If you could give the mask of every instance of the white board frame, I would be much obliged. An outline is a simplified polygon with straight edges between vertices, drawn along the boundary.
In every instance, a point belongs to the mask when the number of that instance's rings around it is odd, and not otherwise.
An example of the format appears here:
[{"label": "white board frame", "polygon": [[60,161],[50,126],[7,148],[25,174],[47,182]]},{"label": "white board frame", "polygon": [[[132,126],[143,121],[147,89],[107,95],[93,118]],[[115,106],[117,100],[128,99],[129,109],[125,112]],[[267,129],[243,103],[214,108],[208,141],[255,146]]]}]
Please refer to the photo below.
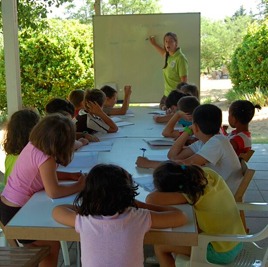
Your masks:
[{"label": "white board frame", "polygon": [[124,15],[102,15],[93,17],[94,62],[94,69],[95,87],[98,88],[105,84],[112,84],[117,88],[119,95],[119,99],[123,99],[123,91],[124,85],[131,84],[133,91],[131,98],[131,103],[158,103],[163,94],[164,86],[162,71],[164,63],[164,59],[147,40],[148,36],[154,35],[159,44],[163,44],[163,37],[166,32],[173,32],[177,34],[181,49],[188,59],[189,69],[188,82],[196,85],[200,89],[200,13],[171,13],[167,14]]}]

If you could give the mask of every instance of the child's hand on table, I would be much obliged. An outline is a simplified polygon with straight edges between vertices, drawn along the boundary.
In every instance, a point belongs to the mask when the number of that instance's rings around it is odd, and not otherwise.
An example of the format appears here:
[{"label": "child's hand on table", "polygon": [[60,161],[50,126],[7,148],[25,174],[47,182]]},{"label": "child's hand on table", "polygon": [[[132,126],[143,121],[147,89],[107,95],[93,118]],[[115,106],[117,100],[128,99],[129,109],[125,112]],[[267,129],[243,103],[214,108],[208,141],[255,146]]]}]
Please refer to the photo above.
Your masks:
[{"label": "child's hand on table", "polygon": [[149,159],[145,157],[139,156],[136,161],[136,163],[137,167],[146,168],[150,168],[150,161]]}]

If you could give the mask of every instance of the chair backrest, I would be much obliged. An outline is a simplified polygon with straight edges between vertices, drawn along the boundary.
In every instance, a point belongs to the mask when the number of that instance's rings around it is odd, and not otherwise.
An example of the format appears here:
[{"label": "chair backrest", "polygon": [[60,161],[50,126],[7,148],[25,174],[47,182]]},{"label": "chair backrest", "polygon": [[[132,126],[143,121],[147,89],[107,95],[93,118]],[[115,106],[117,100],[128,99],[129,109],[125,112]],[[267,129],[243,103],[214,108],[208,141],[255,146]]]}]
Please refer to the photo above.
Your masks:
[{"label": "chair backrest", "polygon": [[[14,247],[19,247],[18,242],[14,239],[6,239],[9,245],[9,246]],[[3,231],[4,235],[5,233],[5,227],[0,220],[0,227]]]},{"label": "chair backrest", "polygon": [[248,187],[248,186],[252,179],[255,173],[255,170],[251,169],[249,169],[245,161],[246,160],[241,159],[241,167],[243,176],[240,183],[238,188],[234,194],[234,195],[236,202],[242,202],[243,200],[244,195]]},{"label": "chair backrest", "polygon": [[[261,248],[253,242],[264,240],[268,238],[268,224],[259,232],[254,234],[246,235],[212,235],[200,233],[198,239],[198,246],[192,247],[191,255],[189,264],[184,266],[198,267],[223,266],[214,264],[208,262],[206,257],[207,251],[207,244],[213,241],[222,242],[243,242],[244,245],[242,250],[236,258],[231,264],[223,265],[228,267],[247,266],[260,266],[264,267],[266,262],[268,258],[268,247]],[[263,205],[258,205],[259,203],[251,203],[249,208],[244,204],[242,208],[245,210],[253,210],[261,212],[268,211],[268,203],[261,203]],[[238,205],[239,210],[241,205]]]},{"label": "chair backrest", "polygon": [[251,157],[254,153],[255,151],[251,149],[245,153],[241,153],[239,156],[240,161],[242,159],[246,162],[248,162]]}]

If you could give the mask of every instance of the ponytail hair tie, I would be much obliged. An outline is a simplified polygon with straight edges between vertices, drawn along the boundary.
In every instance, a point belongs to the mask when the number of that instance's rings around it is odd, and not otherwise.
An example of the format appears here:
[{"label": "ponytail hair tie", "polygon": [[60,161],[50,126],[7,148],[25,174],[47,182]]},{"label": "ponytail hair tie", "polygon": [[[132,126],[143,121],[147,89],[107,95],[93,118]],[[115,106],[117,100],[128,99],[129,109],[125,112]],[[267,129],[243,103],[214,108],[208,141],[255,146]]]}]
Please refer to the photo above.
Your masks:
[{"label": "ponytail hair tie", "polygon": [[180,165],[182,170],[186,170],[186,165]]}]

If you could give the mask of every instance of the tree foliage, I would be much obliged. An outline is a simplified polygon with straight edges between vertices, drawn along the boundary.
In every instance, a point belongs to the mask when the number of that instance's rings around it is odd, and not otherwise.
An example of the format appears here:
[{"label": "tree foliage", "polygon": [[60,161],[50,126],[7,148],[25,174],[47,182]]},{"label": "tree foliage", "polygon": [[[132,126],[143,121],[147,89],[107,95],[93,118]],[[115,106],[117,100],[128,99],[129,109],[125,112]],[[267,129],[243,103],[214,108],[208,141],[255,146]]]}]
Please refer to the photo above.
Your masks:
[{"label": "tree foliage", "polygon": [[208,72],[212,69],[216,69],[228,64],[233,53],[236,47],[242,42],[243,38],[247,31],[248,27],[252,21],[252,16],[248,15],[244,15],[243,10],[242,13],[236,12],[234,16],[230,17],[226,17],[223,21],[219,20],[217,21],[213,21],[202,17],[201,24],[201,69]]},{"label": "tree foliage", "polygon": [[243,97],[249,98],[250,95],[254,96],[261,95],[265,103],[265,99],[262,95],[266,95],[266,100],[268,94],[267,90],[268,84],[268,77],[267,73],[268,65],[268,19],[267,19],[259,24],[256,22],[250,26],[248,33],[245,36],[242,42],[236,49],[232,57],[232,60],[229,68],[232,82],[234,86],[233,88],[234,92],[239,93]]},{"label": "tree foliage", "polygon": [[[28,27],[36,29],[36,28],[44,25],[45,21],[41,19],[47,18],[47,14],[52,11],[51,10],[52,6],[58,7],[67,2],[71,3],[74,0],[17,0],[18,16],[18,23],[20,28],[28,28]],[[2,29],[2,20],[0,20],[0,26]],[[0,9],[1,18],[2,16],[2,10]],[[2,5],[2,0],[1,3]]]},{"label": "tree foliage", "polygon": [[[25,30],[21,32],[19,37],[20,47],[21,80],[22,94],[22,98],[24,106],[32,106],[37,107],[41,112],[44,108],[44,106],[52,97],[61,97],[65,98],[71,90],[78,88],[89,87],[93,87],[93,67],[92,30],[90,25],[83,25],[76,21],[49,20],[47,28],[43,29],[29,30]],[[0,68],[0,80],[4,81],[4,67],[2,62]],[[0,104],[0,109],[6,108],[6,99],[1,97]],[[0,89],[0,95],[4,95],[6,88],[2,85]]]},{"label": "tree foliage", "polygon": [[[101,0],[101,11],[102,15],[106,15],[129,14],[138,14],[159,13],[160,11],[159,3],[158,5],[159,0],[152,0],[148,1],[142,0]],[[70,19],[78,19],[82,23],[91,23],[92,19],[92,15],[95,13],[94,8],[94,4],[95,0],[80,0],[82,4],[78,10],[74,10],[76,6],[74,4],[70,4],[67,8],[66,16]]]}]

